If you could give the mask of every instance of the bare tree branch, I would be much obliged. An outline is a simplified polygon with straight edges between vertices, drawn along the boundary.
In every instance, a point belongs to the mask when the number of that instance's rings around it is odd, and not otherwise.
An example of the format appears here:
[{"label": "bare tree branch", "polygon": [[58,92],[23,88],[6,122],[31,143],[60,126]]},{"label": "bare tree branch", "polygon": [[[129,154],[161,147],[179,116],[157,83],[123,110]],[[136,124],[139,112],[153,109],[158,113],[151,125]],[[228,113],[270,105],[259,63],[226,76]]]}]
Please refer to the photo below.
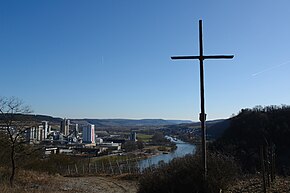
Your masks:
[{"label": "bare tree branch", "polygon": [[29,107],[24,105],[23,101],[15,97],[9,97],[11,98],[4,97],[0,97],[0,130],[2,134],[6,135],[9,143],[11,154],[10,152],[11,169],[10,184],[12,187],[14,183],[15,171],[17,167],[17,155],[22,153],[21,152],[17,152],[17,148],[21,146],[25,140],[24,139],[24,135],[26,130],[36,123],[26,115],[32,112]]}]

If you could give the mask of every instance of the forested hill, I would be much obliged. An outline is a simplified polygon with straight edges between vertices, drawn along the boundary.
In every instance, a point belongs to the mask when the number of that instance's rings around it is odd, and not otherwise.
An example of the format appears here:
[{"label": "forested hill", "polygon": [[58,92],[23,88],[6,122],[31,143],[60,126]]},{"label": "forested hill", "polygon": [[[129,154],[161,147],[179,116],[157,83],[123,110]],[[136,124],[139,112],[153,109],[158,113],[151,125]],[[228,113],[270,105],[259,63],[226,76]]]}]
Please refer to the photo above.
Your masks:
[{"label": "forested hill", "polygon": [[285,171],[287,167],[290,172],[290,150],[289,152],[290,144],[290,106],[282,105],[284,106],[271,106],[263,107],[259,106],[252,109],[242,109],[239,114],[231,119],[229,127],[226,129],[221,138],[214,143],[215,148],[233,155],[239,159],[244,169],[251,171],[253,171],[260,165],[259,156],[259,149],[261,145],[274,145],[276,150],[276,157],[278,169]]},{"label": "forested hill", "polygon": [[[63,118],[58,118],[50,116],[45,115],[41,115],[25,114],[14,114],[14,118],[18,120],[28,120],[38,122],[40,123],[42,121],[47,121],[51,124],[60,124],[60,123],[62,119]],[[5,116],[2,114],[0,114],[0,120],[3,120]]]}]

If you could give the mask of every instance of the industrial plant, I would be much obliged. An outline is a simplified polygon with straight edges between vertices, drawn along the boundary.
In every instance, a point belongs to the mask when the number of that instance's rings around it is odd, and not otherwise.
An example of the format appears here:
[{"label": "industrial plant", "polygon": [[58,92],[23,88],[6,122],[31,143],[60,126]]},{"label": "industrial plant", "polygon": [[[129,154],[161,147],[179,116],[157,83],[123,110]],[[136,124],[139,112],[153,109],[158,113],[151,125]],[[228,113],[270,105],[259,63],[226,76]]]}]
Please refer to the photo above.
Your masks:
[{"label": "industrial plant", "polygon": [[[100,155],[109,154],[122,153],[121,144],[127,140],[136,141],[136,133],[132,132],[128,138],[120,138],[120,136],[112,136],[105,132],[96,132],[95,125],[91,124],[79,124],[64,118],[60,123],[60,125],[56,128],[52,128],[48,121],[42,121],[41,123],[26,130],[25,136],[27,143],[43,147],[46,155],[62,153],[65,154],[80,156],[84,157],[89,156],[91,157]],[[98,136],[99,133],[102,137]]]}]

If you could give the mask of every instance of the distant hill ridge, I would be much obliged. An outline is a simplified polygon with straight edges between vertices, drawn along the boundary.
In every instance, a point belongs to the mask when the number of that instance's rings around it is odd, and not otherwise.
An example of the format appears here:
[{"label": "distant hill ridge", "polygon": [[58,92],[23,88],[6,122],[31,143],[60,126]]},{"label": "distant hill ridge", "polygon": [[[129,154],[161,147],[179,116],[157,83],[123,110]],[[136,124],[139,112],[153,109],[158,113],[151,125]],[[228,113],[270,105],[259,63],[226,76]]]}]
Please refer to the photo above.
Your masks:
[{"label": "distant hill ridge", "polygon": [[[70,119],[72,123],[85,124],[93,124],[97,126],[95,127],[108,126],[153,126],[172,125],[179,124],[192,123],[192,121],[188,120],[174,120],[154,119],[141,119],[137,120],[133,119],[88,119],[84,118],[86,119]],[[55,124],[59,124],[62,120],[62,118],[49,116],[47,115],[31,115],[33,114],[25,115],[20,115],[20,114],[16,116],[28,117],[34,119],[34,120],[39,122],[44,121],[48,121],[51,123]],[[1,116],[0,114],[0,118],[1,120]]]},{"label": "distant hill ridge", "polygon": [[154,119],[142,119],[138,120],[130,119],[71,119],[72,121],[73,122],[81,124],[85,122],[96,125],[97,127],[100,126],[153,126],[172,125],[186,123],[192,123],[191,121],[187,120],[174,120]]}]

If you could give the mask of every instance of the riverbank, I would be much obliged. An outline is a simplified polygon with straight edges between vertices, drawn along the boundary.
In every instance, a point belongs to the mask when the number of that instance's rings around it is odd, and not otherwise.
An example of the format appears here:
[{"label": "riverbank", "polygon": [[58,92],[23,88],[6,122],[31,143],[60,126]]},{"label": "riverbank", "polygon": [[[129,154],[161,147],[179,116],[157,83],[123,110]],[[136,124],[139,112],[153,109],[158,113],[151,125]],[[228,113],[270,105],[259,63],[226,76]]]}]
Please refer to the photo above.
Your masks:
[{"label": "riverbank", "polygon": [[169,137],[170,138],[173,140],[176,145],[176,149],[174,151],[163,153],[158,154],[160,155],[153,156],[143,160],[139,161],[139,166],[141,170],[142,170],[153,165],[157,165],[161,162],[167,163],[173,159],[178,157],[182,157],[188,154],[194,154],[196,149],[196,146],[192,144],[187,143],[180,140]]}]

